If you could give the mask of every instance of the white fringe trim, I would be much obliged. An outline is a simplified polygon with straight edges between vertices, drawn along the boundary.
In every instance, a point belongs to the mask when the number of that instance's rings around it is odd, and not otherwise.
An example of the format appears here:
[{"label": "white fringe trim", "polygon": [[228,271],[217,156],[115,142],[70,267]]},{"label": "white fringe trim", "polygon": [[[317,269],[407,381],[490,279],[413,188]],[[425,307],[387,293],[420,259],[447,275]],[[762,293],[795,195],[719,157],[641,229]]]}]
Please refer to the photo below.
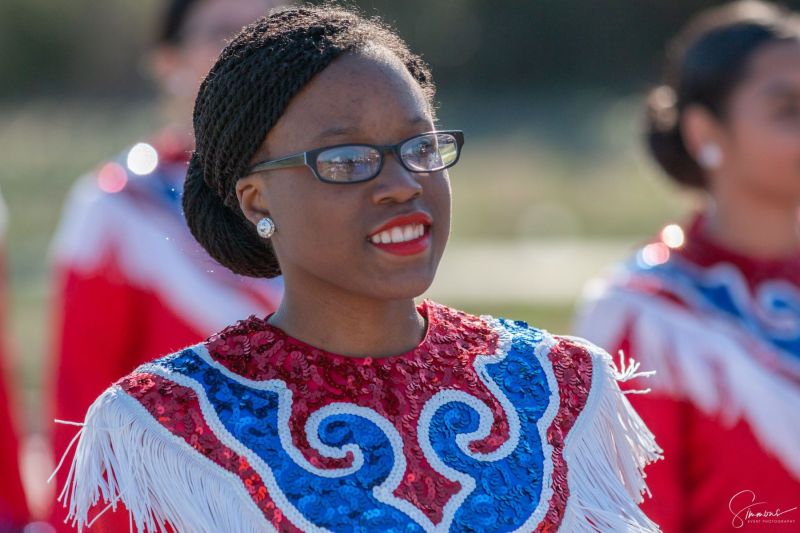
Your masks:
[{"label": "white fringe trim", "polygon": [[650,372],[637,372],[639,365],[631,360],[627,369],[623,361],[618,371],[609,354],[584,340],[572,337],[565,337],[591,351],[593,365],[592,387],[585,407],[565,440],[564,457],[568,466],[568,478],[570,494],[560,530],[568,532],[660,532],[658,525],[651,521],[637,505],[643,501],[643,492],[650,493],[644,480],[644,469],[646,465],[664,457],[652,433],[632,407],[617,383],[638,377],[649,376]]},{"label": "white fringe trim", "polygon": [[643,365],[657,372],[651,383],[653,390],[679,399],[686,398],[707,416],[720,416],[724,423],[734,425],[741,417],[746,421],[763,448],[775,455],[794,476],[800,481],[800,389],[784,376],[760,363],[728,323],[708,317],[698,317],[668,303],[613,287],[586,305],[577,322],[577,332],[602,346],[610,346],[620,341],[625,325],[630,325],[632,350]]},{"label": "white fringe trim", "polygon": [[[140,403],[115,386],[108,389],[92,404],[87,415],[64,488],[59,499],[69,511],[68,518],[81,532],[109,508],[115,510],[121,501],[127,507],[131,518],[131,531],[144,532],[163,532],[167,523],[177,532],[220,533],[254,533],[275,530],[256,506],[239,478],[196,452],[181,438],[172,434],[151,417]],[[90,519],[90,510],[102,503],[106,507]]]}]

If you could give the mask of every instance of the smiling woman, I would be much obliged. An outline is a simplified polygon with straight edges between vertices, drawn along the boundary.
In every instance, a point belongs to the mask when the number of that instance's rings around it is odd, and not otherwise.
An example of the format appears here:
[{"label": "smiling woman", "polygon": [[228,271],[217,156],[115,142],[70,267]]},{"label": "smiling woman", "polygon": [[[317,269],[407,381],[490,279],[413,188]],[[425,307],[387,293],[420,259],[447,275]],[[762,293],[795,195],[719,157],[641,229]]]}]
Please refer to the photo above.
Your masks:
[{"label": "smiling woman", "polygon": [[463,133],[435,127],[432,78],[426,65],[384,24],[335,7],[279,9],[242,30],[223,52],[199,89],[194,115],[195,143],[182,202],[191,232],[215,259],[235,272],[255,277],[284,276],[285,296],[275,314],[248,317],[200,343],[144,365],[118,381],[97,399],[86,416],[65,494],[71,516],[79,527],[91,523],[94,506],[125,504],[138,531],[273,531],[657,530],[637,506],[644,488],[642,469],[659,454],[652,437],[616,384],[635,375],[635,366],[618,373],[607,354],[582,340],[555,336],[521,322],[472,315],[430,301],[414,302],[433,280],[450,232],[451,193],[448,169],[458,161]]}]

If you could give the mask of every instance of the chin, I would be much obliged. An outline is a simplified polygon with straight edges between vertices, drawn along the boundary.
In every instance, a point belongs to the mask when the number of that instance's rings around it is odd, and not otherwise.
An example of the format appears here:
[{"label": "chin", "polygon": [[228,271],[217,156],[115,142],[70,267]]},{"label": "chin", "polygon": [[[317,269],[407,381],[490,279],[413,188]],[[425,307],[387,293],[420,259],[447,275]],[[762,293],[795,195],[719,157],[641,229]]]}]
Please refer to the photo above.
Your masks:
[{"label": "chin", "polygon": [[401,300],[415,298],[423,294],[431,286],[433,279],[430,275],[414,279],[406,279],[394,281],[390,279],[386,279],[379,281],[377,285],[373,285],[374,290],[370,291],[377,298],[388,300]]}]

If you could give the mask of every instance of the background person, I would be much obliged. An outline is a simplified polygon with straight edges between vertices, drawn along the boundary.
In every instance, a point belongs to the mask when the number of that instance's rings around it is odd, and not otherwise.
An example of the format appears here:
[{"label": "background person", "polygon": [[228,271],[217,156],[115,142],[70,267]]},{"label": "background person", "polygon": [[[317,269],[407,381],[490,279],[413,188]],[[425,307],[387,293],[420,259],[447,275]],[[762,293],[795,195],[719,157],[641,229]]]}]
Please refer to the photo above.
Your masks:
[{"label": "background person", "polygon": [[641,362],[643,370],[658,371],[644,386],[653,388],[652,394],[629,397],[664,448],[665,460],[648,470],[648,485],[654,497],[642,506],[665,531],[724,531],[763,519],[746,517],[746,511],[776,513],[778,508],[787,514],[762,526],[796,532],[800,516],[787,510],[800,505],[800,235],[797,228],[800,203],[800,20],[796,14],[767,3],[744,1],[712,9],[698,15],[672,43],[666,83],[649,94],[646,140],[653,156],[672,179],[705,195],[704,209],[683,227],[668,225],[657,238],[616,269],[603,284],[592,289],[577,322],[577,332],[613,352],[621,349]]},{"label": "background person", "polygon": [[[266,0],[173,0],[165,2],[157,44],[148,61],[161,90],[165,126],[147,141],[137,143],[78,182],[70,194],[53,244],[54,278],[53,319],[56,326],[53,350],[51,420],[81,421],[91,401],[111,383],[146,360],[200,340],[242,316],[267,313],[277,308],[282,288],[280,280],[255,280],[231,274],[196,245],[183,219],[180,201],[190,152],[194,145],[191,133],[191,108],[198,85],[227,38],[278,3]],[[75,426],[56,424],[53,430],[56,461],[62,455],[75,432]],[[128,527],[124,512],[115,524],[110,512],[105,527],[116,532]],[[57,506],[55,523],[61,523],[64,510]],[[65,479],[62,475],[56,480],[59,487]]]}]

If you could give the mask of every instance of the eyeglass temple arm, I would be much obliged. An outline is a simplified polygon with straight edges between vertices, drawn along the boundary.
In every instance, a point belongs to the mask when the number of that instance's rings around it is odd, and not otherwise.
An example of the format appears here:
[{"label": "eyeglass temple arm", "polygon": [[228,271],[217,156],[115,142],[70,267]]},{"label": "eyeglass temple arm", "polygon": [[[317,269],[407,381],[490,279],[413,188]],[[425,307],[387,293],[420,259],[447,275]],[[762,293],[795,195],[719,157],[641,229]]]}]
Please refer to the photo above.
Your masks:
[{"label": "eyeglass temple arm", "polygon": [[306,153],[300,153],[298,154],[290,155],[279,159],[258,163],[249,169],[249,173],[261,172],[262,171],[303,166],[306,164]]}]

